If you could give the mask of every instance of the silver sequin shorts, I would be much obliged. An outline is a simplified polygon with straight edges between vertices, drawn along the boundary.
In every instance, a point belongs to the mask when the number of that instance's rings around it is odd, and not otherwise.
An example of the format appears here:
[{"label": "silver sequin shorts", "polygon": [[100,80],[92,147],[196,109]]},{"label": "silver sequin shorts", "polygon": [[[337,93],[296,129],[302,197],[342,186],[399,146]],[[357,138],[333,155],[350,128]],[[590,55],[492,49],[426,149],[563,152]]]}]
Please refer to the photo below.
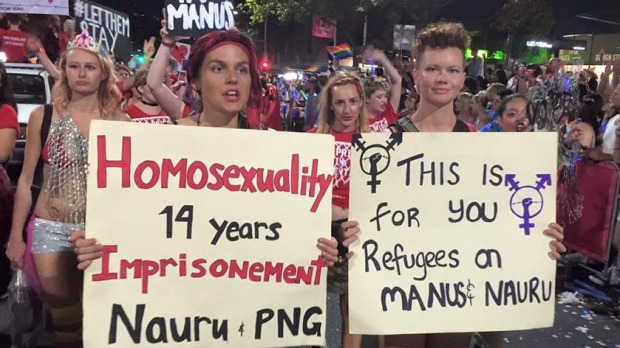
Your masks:
[{"label": "silver sequin shorts", "polygon": [[69,242],[69,237],[76,231],[84,228],[84,226],[79,224],[72,224],[52,221],[36,218],[34,222],[33,233],[32,254],[72,252],[74,248],[73,244]]}]

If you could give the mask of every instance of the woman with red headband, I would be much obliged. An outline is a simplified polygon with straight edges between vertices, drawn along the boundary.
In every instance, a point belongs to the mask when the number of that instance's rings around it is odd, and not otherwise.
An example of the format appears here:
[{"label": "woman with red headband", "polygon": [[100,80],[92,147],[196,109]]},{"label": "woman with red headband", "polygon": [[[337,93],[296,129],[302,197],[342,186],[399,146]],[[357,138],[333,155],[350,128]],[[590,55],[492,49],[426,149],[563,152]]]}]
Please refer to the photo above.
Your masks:
[{"label": "woman with red headband", "polygon": [[[129,120],[118,106],[120,95],[115,87],[114,66],[104,50],[85,31],[71,42],[60,60],[57,79],[52,91],[52,105],[35,109],[29,119],[24,162],[16,191],[10,240],[7,247],[7,256],[18,267],[25,270],[35,285],[40,280],[40,288],[43,298],[50,310],[55,334],[54,339],[55,347],[81,347],[81,327],[82,313],[81,294],[82,274],[77,271],[73,248],[67,237],[84,226],[86,211],[86,180],[89,126],[92,120]],[[38,167],[42,168],[43,186],[38,198],[34,200],[31,192]],[[28,245],[24,242],[23,233],[31,207],[34,214],[28,226]]]},{"label": "woman with red headband", "polygon": [[[259,107],[262,94],[262,90],[257,69],[256,51],[251,39],[238,31],[232,30],[212,32],[197,39],[189,56],[189,64],[187,72],[188,81],[200,97],[194,116],[176,121],[179,125],[191,126],[233,128],[248,128],[248,122],[242,110]],[[94,238],[86,239],[84,231],[79,231],[70,238],[75,243],[79,269],[86,269],[92,261],[102,256],[102,247]],[[152,84],[153,93],[164,110],[181,112],[182,102],[168,90],[156,87]],[[326,263],[332,266],[337,259],[336,239],[320,239],[316,245],[322,252]],[[166,52],[160,50],[153,61],[154,66],[158,64],[158,60],[167,60]],[[171,46],[174,42],[164,42],[164,45]]]},{"label": "woman with red headband", "polygon": [[187,115],[189,110],[184,101],[172,92],[163,82],[171,52],[176,46],[176,40],[180,38],[169,35],[166,29],[167,22],[164,18],[160,32],[162,42],[151,65],[147,79],[147,85],[161,107],[176,124],[191,125],[249,128],[246,114],[240,111],[247,106],[248,113],[252,110],[260,110],[262,90],[257,69],[257,60],[254,45],[248,37],[236,30],[212,32],[197,39],[193,45],[188,59],[187,78],[189,86],[198,94],[197,103],[193,111],[199,116],[184,120],[180,120]]}]

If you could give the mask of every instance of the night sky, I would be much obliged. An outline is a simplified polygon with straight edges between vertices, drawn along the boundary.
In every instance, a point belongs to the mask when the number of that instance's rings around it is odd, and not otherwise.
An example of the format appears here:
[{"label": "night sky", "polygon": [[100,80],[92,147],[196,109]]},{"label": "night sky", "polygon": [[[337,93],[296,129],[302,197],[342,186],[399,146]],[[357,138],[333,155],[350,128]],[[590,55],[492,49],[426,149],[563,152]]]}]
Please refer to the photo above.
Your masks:
[{"label": "night sky", "polygon": [[[553,32],[558,35],[569,33],[581,33],[594,31],[601,32],[620,32],[620,26],[616,26],[588,21],[574,18],[576,14],[591,13],[598,17],[614,21],[620,21],[620,0],[547,0],[547,3],[553,7],[556,20],[556,25]],[[134,49],[141,48],[143,40],[154,34],[159,39],[159,32],[163,0],[100,0],[99,3],[126,13],[130,16],[133,42]],[[487,13],[492,9],[500,6],[505,0],[456,0],[454,5],[446,12],[454,19],[469,22],[483,20],[480,13]],[[416,1],[414,0],[402,0],[406,1]]]}]

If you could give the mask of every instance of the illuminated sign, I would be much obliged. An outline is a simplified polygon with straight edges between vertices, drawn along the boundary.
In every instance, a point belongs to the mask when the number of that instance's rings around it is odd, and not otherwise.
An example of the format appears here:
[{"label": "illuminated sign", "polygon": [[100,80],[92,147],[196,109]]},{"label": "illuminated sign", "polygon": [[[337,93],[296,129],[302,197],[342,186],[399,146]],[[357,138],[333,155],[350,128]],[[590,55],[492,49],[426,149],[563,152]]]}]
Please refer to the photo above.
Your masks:
[{"label": "illuminated sign", "polygon": [[529,47],[549,48],[551,48],[554,46],[550,43],[541,41],[527,41],[526,45]]},{"label": "illuminated sign", "polygon": [[[500,50],[493,51],[491,54],[488,50],[482,49],[478,49],[478,57],[489,59],[498,60],[505,60],[506,58],[506,53]],[[468,59],[474,58],[473,57],[471,49],[466,49],[465,54],[465,58]]]}]

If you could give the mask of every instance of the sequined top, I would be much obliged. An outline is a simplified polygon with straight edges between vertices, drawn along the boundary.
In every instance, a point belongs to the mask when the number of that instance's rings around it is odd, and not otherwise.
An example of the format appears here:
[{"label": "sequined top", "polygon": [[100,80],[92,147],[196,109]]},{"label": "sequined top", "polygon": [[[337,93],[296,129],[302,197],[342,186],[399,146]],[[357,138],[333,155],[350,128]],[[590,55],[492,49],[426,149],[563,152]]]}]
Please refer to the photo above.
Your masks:
[{"label": "sequined top", "polygon": [[42,191],[47,195],[48,201],[46,205],[49,210],[50,217],[59,222],[81,224],[85,223],[86,192],[88,153],[88,139],[82,136],[69,113],[63,115],[51,125],[50,132],[47,142],[49,158],[49,166],[48,179]]}]

